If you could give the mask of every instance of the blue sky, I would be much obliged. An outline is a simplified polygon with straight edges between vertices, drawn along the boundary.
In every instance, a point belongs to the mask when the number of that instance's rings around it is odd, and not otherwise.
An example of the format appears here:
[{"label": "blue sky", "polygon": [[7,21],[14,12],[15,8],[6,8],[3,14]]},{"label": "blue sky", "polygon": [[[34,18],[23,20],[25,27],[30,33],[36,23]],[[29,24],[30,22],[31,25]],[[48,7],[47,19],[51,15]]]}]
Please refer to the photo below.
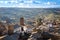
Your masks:
[{"label": "blue sky", "polygon": [[15,7],[28,8],[56,8],[60,7],[60,0],[0,0],[0,7]]}]

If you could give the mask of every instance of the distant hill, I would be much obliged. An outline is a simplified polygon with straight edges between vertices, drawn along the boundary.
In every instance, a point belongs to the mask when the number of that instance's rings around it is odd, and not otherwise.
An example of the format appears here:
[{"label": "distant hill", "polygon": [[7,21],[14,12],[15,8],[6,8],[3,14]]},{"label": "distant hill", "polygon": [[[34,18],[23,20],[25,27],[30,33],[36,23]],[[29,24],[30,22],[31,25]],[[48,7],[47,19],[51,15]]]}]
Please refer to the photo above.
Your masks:
[{"label": "distant hill", "polygon": [[[58,15],[60,15],[60,8],[0,8],[0,20],[2,16],[5,17],[3,16],[10,18],[11,19],[19,20],[20,17],[23,16],[26,18],[32,18],[38,15],[43,14],[44,15],[52,13]],[[15,19],[15,18],[16,18],[17,19]]]}]

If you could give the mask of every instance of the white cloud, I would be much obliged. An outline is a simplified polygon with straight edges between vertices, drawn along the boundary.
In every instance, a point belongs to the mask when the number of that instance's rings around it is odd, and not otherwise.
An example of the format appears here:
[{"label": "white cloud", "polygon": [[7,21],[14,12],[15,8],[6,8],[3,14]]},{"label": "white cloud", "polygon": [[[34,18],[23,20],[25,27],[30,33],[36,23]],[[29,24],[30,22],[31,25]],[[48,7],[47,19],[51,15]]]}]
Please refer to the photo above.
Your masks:
[{"label": "white cloud", "polygon": [[32,4],[33,1],[31,0],[28,0],[24,1],[24,4]]},{"label": "white cloud", "polygon": [[[2,6],[3,7],[13,7],[24,8],[59,8],[60,6],[60,5],[53,5],[49,6],[45,5],[46,6],[41,6],[31,5],[31,6],[23,4],[24,5],[19,5],[7,6]],[[0,7],[1,7],[1,6],[0,6]]]},{"label": "white cloud", "polygon": [[40,4],[41,2],[36,0],[36,1],[33,2],[38,3]]},{"label": "white cloud", "polygon": [[46,3],[49,5],[51,5],[51,3],[49,2]]},{"label": "white cloud", "polygon": [[56,5],[56,2],[46,2],[43,4],[48,5]]},{"label": "white cloud", "polygon": [[[35,4],[35,3],[33,3],[33,0],[25,0],[25,1],[23,0],[24,1],[23,3],[18,3],[18,1],[11,1],[11,4],[8,4],[8,5],[6,4],[6,5],[0,5],[0,7],[20,7],[20,8],[53,8],[53,7],[60,7],[60,5],[56,5],[56,2],[40,2],[40,1],[35,1],[36,3],[39,3],[39,4]],[[7,1],[3,4],[8,3]],[[12,3],[14,2],[15,4]],[[1,3],[3,3],[2,1]],[[22,1],[22,0],[19,0]],[[18,3],[18,4],[17,3]]]},{"label": "white cloud", "polygon": [[0,1],[0,3],[3,3],[3,1]]}]

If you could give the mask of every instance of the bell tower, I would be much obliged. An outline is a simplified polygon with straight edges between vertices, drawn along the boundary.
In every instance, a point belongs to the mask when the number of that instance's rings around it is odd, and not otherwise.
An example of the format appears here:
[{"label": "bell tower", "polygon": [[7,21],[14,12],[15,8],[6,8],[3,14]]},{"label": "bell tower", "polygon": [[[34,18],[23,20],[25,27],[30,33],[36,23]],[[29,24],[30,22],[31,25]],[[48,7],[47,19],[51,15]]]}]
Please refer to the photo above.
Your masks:
[{"label": "bell tower", "polygon": [[24,18],[22,16],[20,19],[20,25],[24,26]]}]

